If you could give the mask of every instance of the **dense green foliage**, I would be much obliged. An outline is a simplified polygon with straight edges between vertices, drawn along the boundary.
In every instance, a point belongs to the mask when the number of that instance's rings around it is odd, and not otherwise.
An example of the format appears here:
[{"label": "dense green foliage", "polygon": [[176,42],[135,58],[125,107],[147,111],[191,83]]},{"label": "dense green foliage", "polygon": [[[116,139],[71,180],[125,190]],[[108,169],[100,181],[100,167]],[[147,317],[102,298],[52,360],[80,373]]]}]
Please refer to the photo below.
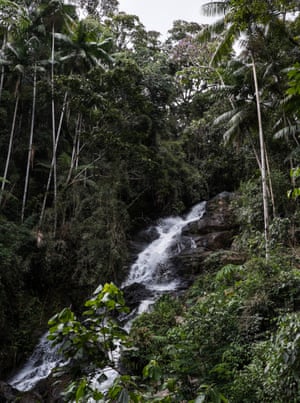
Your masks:
[{"label": "dense green foliage", "polygon": [[[193,401],[222,402],[286,402],[297,402],[299,398],[299,335],[300,279],[299,268],[288,258],[273,257],[267,262],[262,258],[252,258],[242,265],[229,264],[216,270],[209,262],[205,263],[206,270],[183,297],[166,295],[157,302],[151,312],[140,315],[135,321],[129,335],[121,331],[106,315],[124,308],[122,296],[113,284],[107,284],[95,292],[95,297],[85,303],[92,308],[83,313],[82,321],[78,321],[71,310],[67,308],[50,320],[50,338],[61,345],[63,356],[70,359],[58,372],[68,374],[74,380],[68,387],[65,394],[66,402],[76,398],[79,403],[90,395],[108,402],[121,401],[145,402],[150,401],[172,402]],[[92,384],[91,379],[95,370],[103,369],[108,363],[115,367],[108,355],[117,337],[122,348],[122,367],[129,375],[119,375],[104,396]]]},{"label": "dense green foliage", "polygon": [[269,402],[273,401],[284,402],[289,395],[288,401],[298,401],[298,375],[297,363],[299,328],[299,313],[290,313],[299,309],[299,269],[293,267],[288,260],[271,260],[267,265],[263,259],[252,259],[241,266],[227,265],[215,272],[211,270],[192,287],[186,297],[184,308],[179,315],[173,315],[173,323],[168,317],[168,311],[172,314],[176,301],[169,300],[169,309],[161,311],[162,301],[158,302],[152,313],[142,315],[136,320],[131,336],[134,340],[138,349],[138,356],[144,359],[157,361],[165,378],[175,378],[177,387],[176,400],[191,399],[199,394],[205,396],[207,401],[214,401],[211,394],[213,390],[231,402]]},{"label": "dense green foliage", "polygon": [[[106,364],[107,352],[104,345],[99,358],[89,343],[95,341],[96,311],[103,308],[102,294],[89,302],[88,325],[77,316],[82,303],[100,283],[113,282],[119,285],[124,277],[131,257],[130,242],[136,232],[158,217],[182,213],[193,204],[225,190],[236,191],[235,209],[241,232],[234,242],[235,249],[246,257],[243,265],[220,265],[217,254],[204,264],[205,270],[183,300],[167,296],[158,302],[153,311],[138,318],[125,342],[133,341],[135,349],[127,349],[122,358],[129,374],[118,379],[110,393],[110,401],[131,401],[153,401],[270,402],[299,401],[299,276],[298,272],[299,234],[299,163],[300,29],[299,2],[290,0],[262,1],[226,0],[206,4],[207,13],[221,8],[225,13],[215,25],[207,27],[176,20],[165,42],[161,42],[159,33],[146,30],[138,17],[119,12],[117,1],[80,1],[85,16],[79,18],[78,7],[59,0],[18,1],[0,0],[0,334],[0,376],[4,377],[26,357],[45,328],[48,318],[65,306],[71,306],[53,319],[53,338],[58,342],[69,336],[64,353],[74,364],[69,392],[80,399],[90,393],[85,371],[85,359],[93,355],[95,367]],[[237,56],[233,50],[234,41],[242,36],[241,50]],[[123,305],[119,291],[111,285],[110,293]],[[102,330],[115,337],[119,331],[112,325]],[[82,351],[74,343],[74,333],[80,334]]]},{"label": "dense green foliage", "polygon": [[[58,345],[63,358],[63,365],[56,369],[56,376],[61,376],[66,374],[74,380],[68,387],[64,395],[66,401],[82,401],[92,397],[97,400],[101,398],[103,394],[91,388],[88,380],[96,376],[100,376],[98,373],[100,368],[104,368],[109,365],[114,366],[112,352],[122,340],[125,346],[125,331],[119,326],[113,318],[113,315],[128,312],[121,291],[112,283],[107,283],[102,287],[100,285],[94,293],[92,298],[85,303],[87,310],[82,313],[83,320],[78,320],[70,308],[66,308],[49,320],[50,330],[49,339],[52,340],[54,345]],[[106,375],[102,373],[100,378],[105,379]]]}]

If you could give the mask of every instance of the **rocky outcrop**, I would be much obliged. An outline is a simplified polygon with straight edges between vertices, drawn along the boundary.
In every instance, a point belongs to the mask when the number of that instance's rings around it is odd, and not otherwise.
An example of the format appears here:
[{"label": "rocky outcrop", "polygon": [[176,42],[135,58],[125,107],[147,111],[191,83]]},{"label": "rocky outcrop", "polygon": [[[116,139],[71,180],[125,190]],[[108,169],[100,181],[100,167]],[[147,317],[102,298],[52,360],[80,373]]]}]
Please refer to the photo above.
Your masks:
[{"label": "rocky outcrop", "polygon": [[189,224],[183,229],[182,234],[185,235],[196,235],[207,234],[215,232],[232,231],[238,228],[236,220],[233,209],[231,203],[234,197],[234,194],[229,192],[222,192],[207,202],[206,207],[206,211],[203,217],[197,221],[193,222]]},{"label": "rocky outcrop", "polygon": [[188,224],[183,228],[182,235],[183,250],[172,259],[175,266],[179,274],[184,278],[189,278],[192,280],[193,276],[201,272],[204,267],[204,262],[213,254],[218,252],[219,258],[222,264],[234,263],[241,264],[245,259],[237,253],[230,249],[234,238],[238,231],[238,226],[232,205],[232,201],[234,197],[234,193],[222,192],[207,202],[205,215],[200,219]]},{"label": "rocky outcrop", "polygon": [[37,393],[33,392],[20,392],[5,382],[0,381],[0,403],[18,402],[19,403],[39,403],[43,402],[43,400],[41,396]]},{"label": "rocky outcrop", "polygon": [[138,307],[141,301],[147,298],[151,298],[153,296],[151,291],[147,289],[145,285],[138,283],[134,283],[128,286],[127,286],[122,289],[126,303],[127,306],[132,310]]},{"label": "rocky outcrop", "polygon": [[43,403],[62,403],[65,401],[62,397],[62,393],[65,389],[71,380],[69,376],[66,376],[59,378],[59,383],[56,377],[50,376],[44,379],[40,380],[34,388],[30,391],[22,392],[14,388],[6,382],[0,381],[0,403]]}]

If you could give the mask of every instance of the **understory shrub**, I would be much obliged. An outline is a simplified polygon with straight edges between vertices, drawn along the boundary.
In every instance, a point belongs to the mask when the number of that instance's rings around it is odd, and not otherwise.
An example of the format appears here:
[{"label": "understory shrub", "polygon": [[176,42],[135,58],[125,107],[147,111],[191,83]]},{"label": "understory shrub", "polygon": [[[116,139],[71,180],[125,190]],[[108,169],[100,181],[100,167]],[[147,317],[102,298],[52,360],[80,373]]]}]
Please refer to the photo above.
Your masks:
[{"label": "understory shrub", "polygon": [[300,272],[292,266],[289,257],[275,256],[266,262],[264,258],[254,258],[241,265],[227,265],[220,268],[217,272],[207,273],[196,281],[186,295],[183,306],[177,311],[175,303],[160,301],[154,306],[151,313],[145,313],[135,321],[131,333],[136,349],[127,353],[126,362],[139,361],[138,370],[147,362],[154,360],[158,363],[165,380],[174,379],[177,385],[176,399],[194,399],[198,396],[208,402],[214,401],[213,392],[221,401],[240,402],[284,402],[287,395],[290,403],[299,401],[298,391],[298,351],[300,335],[300,318],[298,312],[300,293]]}]

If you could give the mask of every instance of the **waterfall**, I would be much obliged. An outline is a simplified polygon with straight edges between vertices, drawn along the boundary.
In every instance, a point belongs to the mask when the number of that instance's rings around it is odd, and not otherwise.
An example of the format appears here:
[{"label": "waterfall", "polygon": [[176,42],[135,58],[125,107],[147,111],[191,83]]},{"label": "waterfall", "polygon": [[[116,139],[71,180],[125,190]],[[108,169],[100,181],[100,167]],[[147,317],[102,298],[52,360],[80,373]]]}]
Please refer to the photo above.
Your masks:
[{"label": "waterfall", "polygon": [[14,376],[7,382],[15,388],[21,391],[27,391],[31,389],[42,379],[47,378],[52,370],[53,369],[58,367],[61,361],[57,353],[58,346],[53,347],[48,339],[47,340],[48,333],[45,333],[41,338],[32,354],[22,369]]},{"label": "waterfall", "polygon": [[[157,234],[157,238],[145,247],[138,255],[135,261],[131,266],[128,276],[121,286],[121,289],[129,286],[135,283],[142,284],[147,290],[151,291],[151,296],[141,301],[133,317],[149,310],[149,307],[165,292],[175,291],[180,285],[180,281],[169,262],[169,259],[180,252],[183,247],[181,243],[181,234],[183,227],[192,222],[198,220],[204,215],[206,202],[201,202],[192,208],[190,212],[184,217],[170,217],[159,220],[155,228]],[[53,369],[59,366],[61,362],[57,355],[57,349],[53,349],[46,333],[41,339],[35,350],[24,367],[11,379],[7,382],[20,391],[26,391],[31,389],[36,385],[38,381],[47,377]],[[123,328],[129,331],[133,319],[132,315]],[[104,371],[111,371],[112,378],[116,375],[114,370],[108,368]],[[195,247],[191,239],[191,248]]]}]

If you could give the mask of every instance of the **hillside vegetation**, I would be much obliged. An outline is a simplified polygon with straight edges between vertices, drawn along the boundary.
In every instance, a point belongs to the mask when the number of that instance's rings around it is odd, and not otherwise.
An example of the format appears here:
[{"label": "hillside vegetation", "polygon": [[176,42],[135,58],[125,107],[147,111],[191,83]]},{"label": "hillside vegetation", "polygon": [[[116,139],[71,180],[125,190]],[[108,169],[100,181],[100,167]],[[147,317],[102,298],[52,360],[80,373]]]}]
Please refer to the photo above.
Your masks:
[{"label": "hillside vegetation", "polygon": [[[184,214],[192,205],[226,190],[235,193],[233,205],[239,230],[231,247],[245,258],[243,264],[223,264],[217,252],[204,262],[197,279],[184,296],[167,296],[158,301],[153,311],[138,317],[129,336],[123,336],[128,349],[123,358],[127,373],[114,387],[106,401],[225,402],[299,402],[299,342],[300,328],[299,305],[299,197],[300,31],[299,2],[290,0],[262,1],[228,0],[207,3],[206,12],[224,11],[216,25],[207,26],[176,20],[163,43],[158,32],[147,31],[137,16],[119,12],[118,1],[81,1],[80,7],[57,0],[20,1],[0,0],[0,353],[0,376],[3,380],[28,357],[51,317],[68,305],[67,310],[51,322],[54,327],[62,320],[73,321],[82,311],[82,306],[99,284],[105,284],[113,302],[108,311],[123,307],[123,299],[117,288],[127,273],[132,254],[131,242],[135,234],[159,217]],[[86,402],[90,391],[82,372],[85,363],[78,360],[66,398]],[[91,316],[105,306],[101,293],[87,304]],[[104,353],[94,365],[105,365],[107,357]],[[112,339],[120,334],[112,325]],[[234,51],[237,39],[240,45],[238,54]],[[76,353],[67,349],[69,357]]]}]

